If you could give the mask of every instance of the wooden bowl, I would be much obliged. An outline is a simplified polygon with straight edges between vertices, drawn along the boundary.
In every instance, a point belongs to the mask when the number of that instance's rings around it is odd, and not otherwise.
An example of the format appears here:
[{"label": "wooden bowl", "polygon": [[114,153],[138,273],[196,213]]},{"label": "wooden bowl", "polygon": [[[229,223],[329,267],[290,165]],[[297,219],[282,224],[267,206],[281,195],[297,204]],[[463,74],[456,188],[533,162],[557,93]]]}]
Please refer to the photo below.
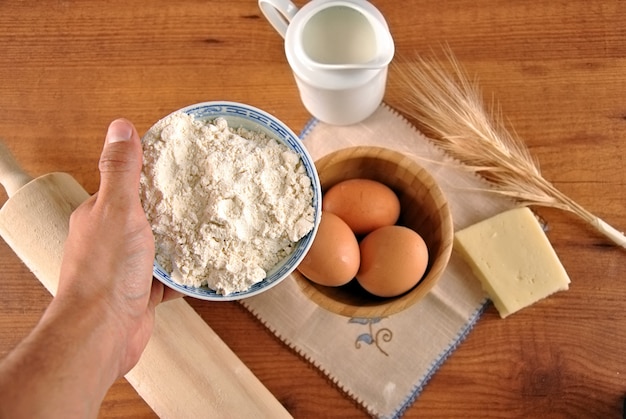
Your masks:
[{"label": "wooden bowl", "polygon": [[413,160],[397,152],[379,147],[360,146],[336,151],[315,162],[323,192],[341,181],[354,178],[364,178],[378,181],[390,187],[398,195],[401,205],[401,215],[397,224],[411,228],[423,237],[429,251],[429,263],[423,278],[414,288],[399,296],[391,298],[383,298],[374,296],[363,290],[355,279],[342,287],[328,287],[316,284],[308,280],[297,271],[295,277],[305,294],[320,306],[332,312],[349,317],[378,318],[401,312],[417,302],[429,292],[439,279],[447,265],[451,254],[454,234],[451,214],[445,197],[432,176]]}]

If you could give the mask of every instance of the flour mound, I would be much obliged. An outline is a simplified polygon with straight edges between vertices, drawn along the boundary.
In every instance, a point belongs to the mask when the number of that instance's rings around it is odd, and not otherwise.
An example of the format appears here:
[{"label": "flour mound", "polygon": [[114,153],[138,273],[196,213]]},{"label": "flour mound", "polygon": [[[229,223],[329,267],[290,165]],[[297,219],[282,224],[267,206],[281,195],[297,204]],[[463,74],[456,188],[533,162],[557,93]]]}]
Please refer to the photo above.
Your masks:
[{"label": "flour mound", "polygon": [[261,133],[229,127],[225,119],[218,118],[211,122],[199,121],[181,111],[160,120],[143,138],[144,164],[141,179],[141,199],[155,236],[156,259],[177,283],[197,287],[205,285],[223,295],[247,290],[252,285],[263,280],[270,269],[293,251],[295,243],[312,230],[314,217],[312,184],[298,155],[282,143]]}]

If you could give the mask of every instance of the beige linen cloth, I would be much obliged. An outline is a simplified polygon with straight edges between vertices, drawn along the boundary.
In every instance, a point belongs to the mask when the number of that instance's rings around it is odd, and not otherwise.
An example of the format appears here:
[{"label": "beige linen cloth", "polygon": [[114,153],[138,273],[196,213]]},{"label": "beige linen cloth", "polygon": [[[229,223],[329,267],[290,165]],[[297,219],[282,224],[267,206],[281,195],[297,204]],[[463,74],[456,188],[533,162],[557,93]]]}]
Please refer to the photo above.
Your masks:
[{"label": "beige linen cloth", "polygon": [[[243,300],[242,304],[281,340],[314,365],[374,417],[387,418],[399,417],[417,398],[429,379],[469,332],[479,317],[488,301],[480,285],[464,262],[453,252],[449,265],[440,281],[424,299],[404,311],[385,318],[350,318],[332,313],[322,308],[305,296],[292,276],[263,294]],[[486,184],[477,177],[461,169],[459,163],[453,161],[406,120],[386,105],[382,105],[374,114],[362,123],[347,127],[331,126],[312,119],[301,135],[304,144],[314,160],[339,149],[360,145],[381,146],[399,151],[411,157],[434,176],[449,201],[456,231],[514,206],[511,202],[484,191]]]}]

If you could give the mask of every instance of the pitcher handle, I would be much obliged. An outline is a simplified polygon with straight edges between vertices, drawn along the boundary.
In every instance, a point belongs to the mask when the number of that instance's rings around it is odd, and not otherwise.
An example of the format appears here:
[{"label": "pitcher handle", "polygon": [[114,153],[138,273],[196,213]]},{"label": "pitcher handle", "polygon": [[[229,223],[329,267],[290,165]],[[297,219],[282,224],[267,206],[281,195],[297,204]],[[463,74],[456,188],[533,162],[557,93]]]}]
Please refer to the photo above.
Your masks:
[{"label": "pitcher handle", "polygon": [[284,38],[285,38],[288,26],[290,22],[298,11],[299,10],[297,6],[289,0],[258,0],[258,4],[265,17],[278,33]]}]

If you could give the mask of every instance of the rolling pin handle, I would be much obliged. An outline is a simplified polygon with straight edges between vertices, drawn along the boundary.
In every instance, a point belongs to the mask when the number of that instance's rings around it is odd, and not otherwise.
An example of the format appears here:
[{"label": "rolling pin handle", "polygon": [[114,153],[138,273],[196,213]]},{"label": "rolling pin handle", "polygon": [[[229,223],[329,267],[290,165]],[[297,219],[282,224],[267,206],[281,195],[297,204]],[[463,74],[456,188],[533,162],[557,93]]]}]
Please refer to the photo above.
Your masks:
[{"label": "rolling pin handle", "polygon": [[0,143],[0,182],[4,187],[10,199],[20,188],[21,188],[32,180],[34,179],[22,170],[22,169],[16,161],[8,148],[1,140]]}]

